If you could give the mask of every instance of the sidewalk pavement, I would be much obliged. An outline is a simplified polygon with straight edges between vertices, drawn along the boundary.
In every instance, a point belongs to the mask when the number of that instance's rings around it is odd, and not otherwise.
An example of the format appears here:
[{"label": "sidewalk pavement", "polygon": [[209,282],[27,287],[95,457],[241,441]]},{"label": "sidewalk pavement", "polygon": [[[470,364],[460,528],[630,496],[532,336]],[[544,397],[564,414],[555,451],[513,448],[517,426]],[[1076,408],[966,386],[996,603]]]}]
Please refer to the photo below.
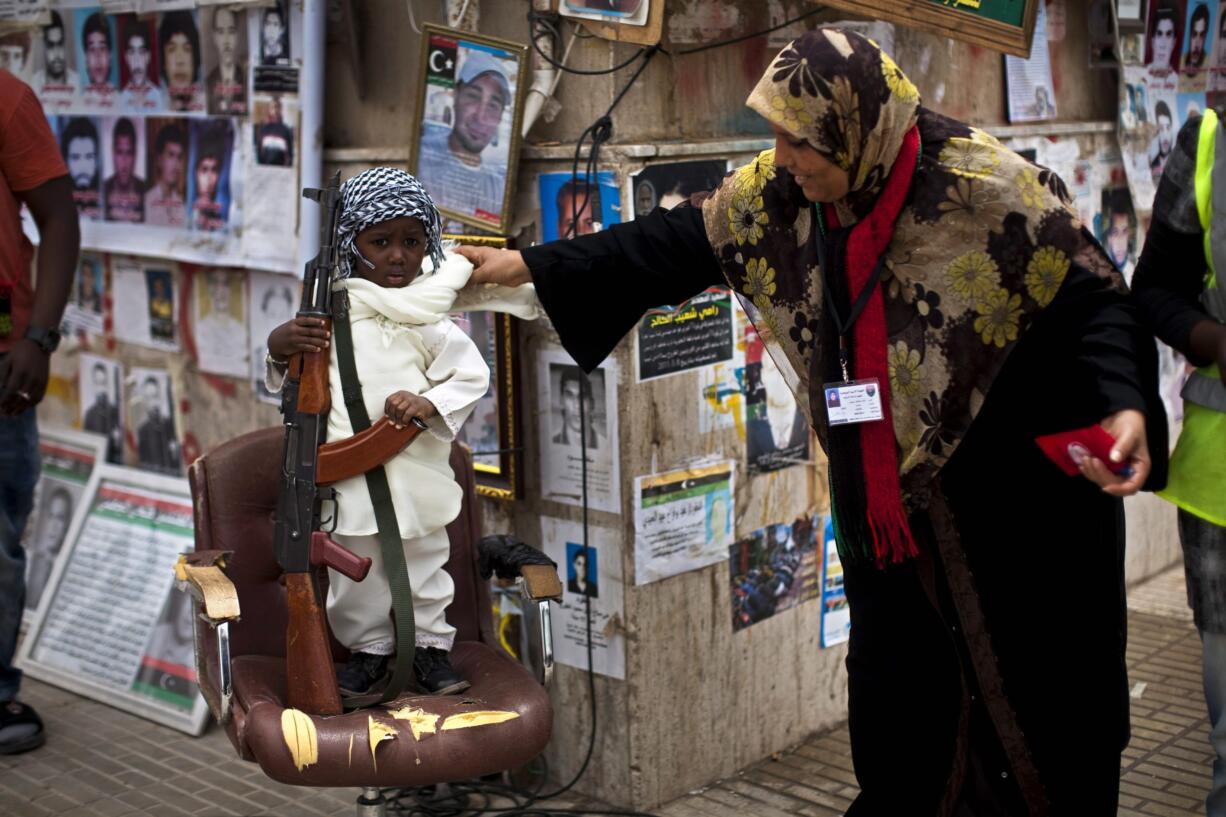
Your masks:
[{"label": "sidewalk pavement", "polygon": [[[25,684],[24,698],[41,713],[49,729],[48,745],[35,752],[0,758],[0,816],[118,817],[129,815],[160,817],[241,815],[245,817],[352,816],[357,789],[332,790],[295,788],[266,780],[256,765],[237,760],[223,732],[213,727],[202,738],[193,738],[32,679]],[[1129,669],[1132,686],[1132,742],[1124,754],[1119,817],[1200,817],[1213,765],[1200,674],[1200,643],[1185,605],[1181,565],[1130,591]],[[660,808],[660,817],[832,817],[842,814],[856,794],[846,724],[812,736],[797,746]],[[569,799],[542,804],[551,808],[600,808],[589,800]]]}]

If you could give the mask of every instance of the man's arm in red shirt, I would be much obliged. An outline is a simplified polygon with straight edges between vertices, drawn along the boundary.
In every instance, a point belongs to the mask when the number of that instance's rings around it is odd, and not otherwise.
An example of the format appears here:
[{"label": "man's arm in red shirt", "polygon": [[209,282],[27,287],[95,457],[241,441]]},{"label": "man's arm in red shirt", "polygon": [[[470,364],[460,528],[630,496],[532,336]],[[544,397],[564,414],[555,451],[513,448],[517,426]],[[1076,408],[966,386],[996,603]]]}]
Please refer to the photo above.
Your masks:
[{"label": "man's arm in red shirt", "polygon": [[[37,277],[29,325],[43,329],[58,328],[72,285],[79,251],[80,237],[77,211],[72,196],[72,185],[68,176],[60,176],[29,190],[18,193],[18,197],[26,204],[38,228],[40,237],[37,261]],[[39,403],[44,396],[49,375],[49,356],[33,341],[19,341],[10,351],[5,381],[0,391],[0,414],[15,414]]]}]

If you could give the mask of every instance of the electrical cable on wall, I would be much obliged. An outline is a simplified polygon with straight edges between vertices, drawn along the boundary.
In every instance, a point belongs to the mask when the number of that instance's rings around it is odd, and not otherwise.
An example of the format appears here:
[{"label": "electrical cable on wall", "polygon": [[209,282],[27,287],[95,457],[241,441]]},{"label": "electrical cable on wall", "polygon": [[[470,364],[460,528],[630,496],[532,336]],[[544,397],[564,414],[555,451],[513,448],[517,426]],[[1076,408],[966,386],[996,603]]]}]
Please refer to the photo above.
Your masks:
[{"label": "electrical cable on wall", "polygon": [[[594,754],[598,722],[593,651],[591,597],[585,594],[587,674],[591,728],[584,760],[570,780],[555,791],[540,793],[548,774],[548,765],[543,756],[536,759],[540,763],[539,782],[531,791],[504,783],[483,780],[449,784],[444,787],[384,790],[389,812],[410,817],[481,817],[486,814],[507,817],[562,817],[566,815],[609,815],[613,817],[656,817],[650,813],[628,810],[542,808],[536,803],[557,797],[573,789],[585,773]],[[540,48],[539,39],[543,36],[554,37],[554,53],[562,37],[557,25],[560,15],[529,9],[530,42],[538,55],[561,72],[583,76],[597,76],[615,73],[642,59],[640,64],[603,114],[584,130],[576,143],[572,164],[572,181],[578,179],[583,147],[590,137],[591,145],[584,166],[581,203],[576,195],[571,198],[571,223],[567,238],[573,237],[579,221],[578,215],[589,205],[593,177],[597,174],[601,146],[612,138],[614,111],[657,53],[674,54],[660,45],[643,47],[627,59],[608,69],[575,69],[564,64],[570,50],[569,44],[562,62],[556,61]],[[580,424],[582,547],[586,565],[590,564],[587,436],[589,431],[586,403],[592,395],[589,377],[581,371],[579,408]],[[677,51],[677,57],[728,46],[771,33],[810,17],[823,9],[817,7],[766,29]],[[498,799],[511,801],[512,805],[495,804]]]}]

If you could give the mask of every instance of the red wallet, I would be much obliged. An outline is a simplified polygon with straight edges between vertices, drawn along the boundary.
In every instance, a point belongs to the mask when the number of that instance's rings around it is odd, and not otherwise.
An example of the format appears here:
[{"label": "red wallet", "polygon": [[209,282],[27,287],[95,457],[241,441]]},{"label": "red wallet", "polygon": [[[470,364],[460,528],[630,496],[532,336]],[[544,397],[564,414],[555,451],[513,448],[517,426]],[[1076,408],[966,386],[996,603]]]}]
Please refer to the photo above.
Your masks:
[{"label": "red wallet", "polygon": [[1131,472],[1132,468],[1127,462],[1113,463],[1109,455],[1116,440],[1101,426],[1093,425],[1081,429],[1036,437],[1035,441],[1049,458],[1068,475],[1073,476],[1080,474],[1080,463],[1090,457],[1095,457],[1102,461],[1113,474],[1124,475]]}]

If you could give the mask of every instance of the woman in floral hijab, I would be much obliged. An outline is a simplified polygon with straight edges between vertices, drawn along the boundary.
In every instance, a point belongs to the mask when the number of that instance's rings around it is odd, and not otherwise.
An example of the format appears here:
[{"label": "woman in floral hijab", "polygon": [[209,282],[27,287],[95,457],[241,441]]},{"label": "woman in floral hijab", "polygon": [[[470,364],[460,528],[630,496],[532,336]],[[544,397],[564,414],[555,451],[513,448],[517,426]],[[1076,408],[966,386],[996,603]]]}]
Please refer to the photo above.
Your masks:
[{"label": "woman in floral hijab", "polygon": [[[1138,328],[1118,272],[1079,221],[1059,178],[1005,148],[988,134],[923,108],[914,85],[876,44],[851,32],[818,28],[780,52],[750,96],[747,105],[771,122],[777,145],[731,174],[715,193],[597,234],[514,252],[463,250],[478,267],[473,280],[515,284],[531,280],[564,345],[585,369],[597,366],[649,307],[683,301],[715,283],[735,290],[807,412],[829,457],[832,504],[853,623],[848,657],[850,730],[860,794],[847,815],[1114,815],[1122,750],[1128,738],[1128,700],[1124,653],[1122,497],[1164,480],[1166,443],[1152,340]],[[1100,423],[1117,439],[1112,454],[1123,477],[1091,457],[1071,479],[1044,458],[1034,437]],[[832,425],[825,388],[850,382],[880,396],[881,420]],[[608,282],[598,315],[586,308],[596,280]]]}]

